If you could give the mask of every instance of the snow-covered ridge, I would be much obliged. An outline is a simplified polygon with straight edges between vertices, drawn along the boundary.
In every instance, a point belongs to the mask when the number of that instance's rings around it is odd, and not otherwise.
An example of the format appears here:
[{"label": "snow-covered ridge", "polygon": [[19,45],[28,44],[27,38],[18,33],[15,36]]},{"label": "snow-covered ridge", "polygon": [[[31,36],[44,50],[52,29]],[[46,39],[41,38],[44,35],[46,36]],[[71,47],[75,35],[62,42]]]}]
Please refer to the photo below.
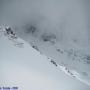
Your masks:
[{"label": "snow-covered ridge", "polygon": [[[75,61],[75,65],[79,63],[79,65],[82,65],[82,62],[84,62],[83,64],[89,65],[88,66],[89,68],[90,61],[90,57],[89,55],[85,55],[85,54],[77,50],[71,49],[73,48],[69,49],[58,48],[55,50],[57,50],[56,52],[60,53],[60,55],[61,57],[65,57],[64,60],[65,59],[62,63],[58,62],[56,62],[58,61],[54,59],[56,58],[49,57],[51,58],[47,58],[49,59],[52,64],[53,64],[61,70],[63,71],[68,75],[74,77],[87,84],[90,85],[90,78],[89,74],[90,74],[86,69],[86,73],[84,69],[83,74],[80,73],[83,71],[79,71],[83,69],[79,69],[75,67],[77,67],[78,66],[74,66],[73,61],[74,63]],[[15,44],[13,45],[20,47],[24,47],[24,43],[22,39],[18,37],[17,36],[14,32],[11,27],[3,25],[1,26],[0,27],[0,36],[3,36],[1,35],[5,36]],[[46,34],[42,34],[45,36],[42,38],[46,40],[44,40],[45,42],[49,41],[54,45],[55,45],[56,39],[56,37],[48,36]],[[34,45],[31,41],[30,44],[34,49],[35,49],[41,53],[46,55],[48,57],[47,54],[43,53],[42,48],[38,47],[38,45],[34,43]],[[68,60],[69,58],[72,62],[68,63],[64,61],[67,59]],[[76,71],[75,69],[74,71],[73,67],[76,68]],[[70,66],[72,68],[67,68]],[[59,58],[62,59],[64,59],[63,58]],[[71,64],[73,65],[68,65]],[[55,39],[55,43],[54,41]],[[82,68],[82,66],[80,67]]]}]

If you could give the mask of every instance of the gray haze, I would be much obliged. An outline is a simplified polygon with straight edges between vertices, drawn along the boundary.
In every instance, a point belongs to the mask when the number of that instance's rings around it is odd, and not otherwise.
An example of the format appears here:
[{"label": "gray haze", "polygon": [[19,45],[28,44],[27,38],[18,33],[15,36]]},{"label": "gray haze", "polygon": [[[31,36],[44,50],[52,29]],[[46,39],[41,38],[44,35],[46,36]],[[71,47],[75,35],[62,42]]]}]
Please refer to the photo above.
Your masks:
[{"label": "gray haze", "polygon": [[[62,38],[66,42],[71,40],[71,37],[76,37],[79,41],[78,45],[83,48],[88,49],[89,54],[90,52],[90,46],[89,48],[90,40],[90,21],[89,14],[90,16],[89,10],[90,6],[89,8],[90,1],[88,0],[0,0],[0,24],[6,24],[10,25],[14,27],[21,27],[28,23],[32,24],[37,25],[37,26],[41,31],[42,32],[46,31],[51,30],[56,33],[58,37],[60,42],[63,41]],[[25,39],[29,41],[30,38],[31,37],[23,33],[23,29],[19,28],[17,34],[19,33],[20,36],[25,38]],[[82,90],[86,90],[85,88],[89,87],[88,86],[84,86],[86,87]],[[58,29],[59,31],[61,33],[58,33]],[[64,39],[63,36],[63,32],[64,34]],[[68,44],[66,43],[65,43],[66,45]],[[39,34],[41,34],[40,32]],[[79,86],[78,89],[79,90]],[[81,28],[78,28],[79,27]],[[67,29],[69,30],[66,30]],[[79,33],[76,33],[77,32]],[[44,49],[43,50],[44,52]]]}]

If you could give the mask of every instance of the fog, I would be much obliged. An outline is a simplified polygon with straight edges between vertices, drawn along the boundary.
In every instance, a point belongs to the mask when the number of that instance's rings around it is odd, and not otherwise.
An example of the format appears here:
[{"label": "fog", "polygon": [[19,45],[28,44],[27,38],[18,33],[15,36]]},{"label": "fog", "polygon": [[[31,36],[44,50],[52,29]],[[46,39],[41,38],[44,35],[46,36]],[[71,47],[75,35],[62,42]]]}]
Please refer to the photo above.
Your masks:
[{"label": "fog", "polygon": [[[22,26],[26,23],[33,23],[42,31],[48,29],[48,30],[52,30],[52,32],[56,32],[59,37],[62,41],[62,37],[64,42],[72,40],[70,39],[76,37],[79,41],[79,43],[78,44],[85,48],[86,47],[88,47],[89,39],[89,35],[86,35],[90,33],[89,26],[89,1],[87,0],[7,0],[9,1],[4,0],[2,1],[1,2],[1,21],[4,25],[5,24],[20,26],[20,25]],[[58,31],[60,32],[58,35]],[[22,29],[21,32],[23,32]],[[64,32],[64,37],[63,35]],[[72,33],[73,32],[75,33]],[[72,34],[69,34],[70,33]],[[81,39],[83,40],[80,40]]]},{"label": "fog", "polygon": [[[76,48],[82,49],[85,54],[87,53],[90,54],[90,46],[89,48],[90,40],[90,16],[89,18],[90,13],[89,9],[90,1],[88,0],[0,0],[0,25],[4,24],[12,27],[14,31],[17,35],[18,36],[29,43],[33,41],[35,41],[35,45],[39,46],[39,49],[45,54],[54,58],[60,65],[62,61],[66,61],[61,58],[60,58],[60,54],[59,56],[54,49],[56,49],[56,47],[54,47],[50,44],[46,43],[44,43],[41,37],[43,33],[43,36],[46,32],[46,35],[49,31],[53,36],[52,44],[54,39],[56,41],[54,42],[57,47],[61,48],[60,44],[61,45],[65,48],[64,49],[75,47]],[[83,62],[81,59],[81,63],[73,63],[70,61],[68,61],[65,63],[76,67],[74,68],[81,72],[85,70],[88,74],[89,75],[90,75],[88,66],[89,68],[90,66],[84,64],[83,66]],[[29,33],[25,33],[27,32],[26,29],[28,25],[34,25],[37,30],[37,32],[32,36],[33,35]],[[90,87],[86,86],[84,88],[83,85],[80,84],[82,83],[76,84],[76,82],[80,82],[76,80],[75,85],[77,85],[72,87],[73,88],[77,87],[78,90],[81,88],[84,90],[85,90]],[[28,75],[34,76],[33,75],[25,69],[26,67],[24,69],[25,73],[25,77],[27,77],[28,77]],[[39,78],[41,77],[41,83],[43,80],[42,74],[41,76],[36,75],[34,78],[37,79],[36,76]],[[48,86],[47,81],[43,84],[46,84],[46,88]],[[20,75],[19,77],[21,76],[21,75],[18,70],[17,78],[19,74]],[[26,82],[21,85],[28,84]],[[67,87],[70,86],[70,84],[67,86],[66,84],[65,86]],[[21,73],[23,74],[23,70],[20,68],[22,71]],[[64,77],[61,76],[59,80]],[[3,60],[7,60],[5,59],[0,60],[3,62]],[[21,81],[23,82],[22,78],[20,78]],[[65,89],[62,90],[67,90],[63,87],[60,87]],[[12,61],[11,60],[10,57],[8,60]],[[64,82],[66,81],[63,81],[63,86],[64,86]],[[43,85],[40,84],[42,87],[43,89]],[[19,68],[16,68],[16,72],[17,70]],[[34,74],[35,76],[36,72],[34,72]],[[52,86],[54,84],[51,84],[51,88]],[[1,57],[3,56],[5,52],[4,52],[2,56]],[[23,66],[21,63],[21,66],[21,67]],[[61,90],[59,89],[57,88],[57,90]],[[21,59],[19,59],[20,61],[21,62]],[[13,62],[10,63],[14,64]],[[68,90],[71,90],[69,89],[71,88],[67,89]],[[3,48],[2,52],[4,50]],[[17,54],[15,53],[14,53],[15,55]],[[16,61],[16,60],[17,59],[13,60]],[[60,59],[61,59],[62,59],[61,62]],[[46,67],[45,65],[44,69]],[[10,70],[13,71],[13,70],[14,69]],[[31,72],[33,72],[32,69]],[[55,76],[54,76],[55,78],[57,77]],[[29,78],[25,79],[27,80]],[[50,81],[52,81],[51,78]],[[29,54],[28,51],[27,53]],[[27,60],[28,62],[28,57]],[[49,78],[48,75],[47,77]],[[16,79],[19,80],[18,78]],[[73,82],[75,81],[70,81]],[[8,49],[7,51],[9,51]],[[13,52],[12,50],[11,52]],[[11,68],[10,66],[9,68]],[[30,69],[29,67],[28,69]],[[80,66],[81,65],[81,68]],[[12,79],[13,81],[13,78]],[[56,82],[57,84],[57,81]],[[59,84],[59,81],[58,82]],[[73,84],[74,86],[74,83]]]}]

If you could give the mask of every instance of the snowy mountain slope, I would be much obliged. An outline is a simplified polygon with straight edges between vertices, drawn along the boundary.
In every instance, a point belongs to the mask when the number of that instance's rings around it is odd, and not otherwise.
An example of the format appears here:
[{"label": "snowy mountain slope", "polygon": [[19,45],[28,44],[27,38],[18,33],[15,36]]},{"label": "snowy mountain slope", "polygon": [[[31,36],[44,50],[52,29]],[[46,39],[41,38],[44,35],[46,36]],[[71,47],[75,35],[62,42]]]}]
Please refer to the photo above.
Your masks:
[{"label": "snowy mountain slope", "polygon": [[[53,35],[55,34],[49,33],[50,34],[44,33],[43,35],[45,36],[40,39],[40,40],[37,38],[34,39],[30,38],[30,40],[33,40],[29,42],[31,46],[42,54],[46,55],[51,63],[53,64],[61,70],[65,72],[66,74],[78,79],[83,82],[89,85],[90,81],[90,76],[89,67],[90,67],[89,63],[89,59],[90,59],[89,55],[82,51],[76,48],[70,48],[70,49],[62,46],[62,45],[57,48],[58,44],[56,41],[56,36]],[[13,42],[15,46],[23,47],[24,44],[21,39],[20,41],[19,39],[13,31],[11,27],[7,26],[1,26],[1,34],[6,36],[7,38]],[[41,40],[42,38],[44,41],[43,43]],[[33,33],[34,32],[30,31],[29,33]],[[32,27],[31,30],[34,30],[35,28],[33,29]],[[23,37],[21,38],[25,40]]]},{"label": "snowy mountain slope", "polygon": [[[34,49],[27,43],[24,40],[20,39],[20,43],[22,42],[24,43],[24,47],[23,48],[19,48],[13,45],[14,44],[15,44],[11,39],[7,39],[9,38],[4,34],[3,36],[3,33],[1,38],[0,36],[0,87],[7,86],[11,88],[12,87],[18,87],[19,90],[61,90],[59,89],[66,90],[90,90],[90,87],[73,78],[69,77],[69,76],[62,72],[61,73],[60,67],[57,66],[57,67],[52,64],[53,63],[55,63],[50,59],[46,59],[48,58],[44,55],[41,55],[39,52]],[[50,61],[52,62],[49,62]],[[63,69],[64,71],[64,68]]]},{"label": "snowy mountain slope", "polygon": [[[74,77],[75,77],[87,83],[88,85],[90,82],[90,71],[89,73],[90,65],[90,53],[86,53],[89,52],[88,49],[88,48],[84,50],[85,49],[77,46],[73,46],[73,43],[63,43],[65,44],[61,43],[58,39],[58,35],[56,34],[55,36],[55,33],[49,32],[48,31],[46,32],[41,33],[41,36],[38,32],[38,36],[36,37],[34,37],[34,35],[27,38],[26,36],[25,38],[26,34],[25,36],[21,36],[21,38],[30,43],[32,46],[37,47],[37,50],[40,51],[40,52],[48,57],[52,58],[53,60],[54,61],[61,66],[65,67],[66,69],[63,70],[66,71],[66,72]],[[29,29],[32,30],[34,29]]]},{"label": "snowy mountain slope", "polygon": [[76,78],[78,75],[78,78],[89,84],[90,84],[90,30],[89,26],[90,26],[89,12],[90,7],[89,6],[90,2],[85,0],[26,0],[20,1],[22,0],[15,0],[17,1],[7,2],[3,5],[5,6],[2,11],[3,11],[2,16],[2,24],[4,23],[8,25],[10,25],[12,31],[13,30],[17,36],[26,41],[41,53],[54,60],[50,61],[55,64],[57,67],[57,64],[63,67],[67,72],[72,72],[69,74],[76,74]]}]

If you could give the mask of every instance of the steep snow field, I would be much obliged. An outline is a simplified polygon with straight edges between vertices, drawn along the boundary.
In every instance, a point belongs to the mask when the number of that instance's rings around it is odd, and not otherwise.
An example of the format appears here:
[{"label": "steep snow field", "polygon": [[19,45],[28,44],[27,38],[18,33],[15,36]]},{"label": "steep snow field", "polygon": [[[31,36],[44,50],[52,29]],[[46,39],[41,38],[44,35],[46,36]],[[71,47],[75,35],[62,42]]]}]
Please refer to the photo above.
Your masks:
[{"label": "steep snow field", "polygon": [[[87,85],[86,85],[75,79],[70,77],[64,73],[60,70],[60,67],[57,67],[50,62],[50,58],[49,60],[45,55],[41,55],[39,52],[34,49],[27,43],[21,39],[20,38],[18,43],[20,42],[24,43],[22,48],[14,46],[15,43],[10,40],[12,39],[8,39],[7,36],[6,36],[2,34],[2,37],[0,37],[0,87],[18,87],[18,90],[61,90],[90,90],[90,87]],[[63,70],[65,69],[63,68],[62,68]]]},{"label": "steep snow field", "polygon": [[2,11],[1,23],[4,24],[9,25],[16,35],[29,43],[30,43],[30,45],[36,49],[41,53],[45,55],[53,61],[50,61],[56,65],[60,65],[61,68],[65,67],[65,71],[69,72],[71,76],[75,77],[89,85],[90,85],[90,31],[89,6],[90,2],[87,0],[88,1],[82,0],[22,0],[24,1],[19,0],[13,1],[10,0],[7,2],[2,1],[3,7],[1,11]]}]

